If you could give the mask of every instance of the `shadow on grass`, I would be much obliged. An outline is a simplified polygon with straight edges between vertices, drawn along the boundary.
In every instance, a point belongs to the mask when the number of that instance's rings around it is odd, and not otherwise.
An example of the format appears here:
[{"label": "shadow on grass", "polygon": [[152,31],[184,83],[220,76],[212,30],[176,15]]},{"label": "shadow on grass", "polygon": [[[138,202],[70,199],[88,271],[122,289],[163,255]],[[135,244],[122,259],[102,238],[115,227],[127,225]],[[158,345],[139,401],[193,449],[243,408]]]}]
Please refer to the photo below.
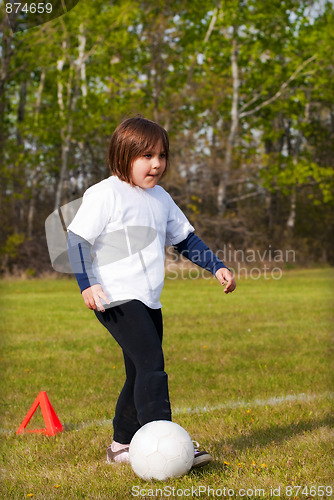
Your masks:
[{"label": "shadow on grass", "polygon": [[221,446],[230,446],[235,450],[242,451],[248,448],[256,447],[262,447],[274,443],[278,444],[298,435],[300,435],[306,432],[312,431],[325,426],[332,427],[334,423],[334,416],[329,415],[319,420],[298,421],[298,423],[292,423],[288,425],[274,425],[268,428],[260,429],[238,437],[225,439],[213,445],[213,448],[217,448]]},{"label": "shadow on grass", "polygon": [[190,470],[189,474],[197,479],[202,479],[200,478],[206,479],[210,473],[216,474],[220,474],[228,472],[228,467],[224,462],[217,460],[213,460],[211,463],[203,467],[195,468]]}]

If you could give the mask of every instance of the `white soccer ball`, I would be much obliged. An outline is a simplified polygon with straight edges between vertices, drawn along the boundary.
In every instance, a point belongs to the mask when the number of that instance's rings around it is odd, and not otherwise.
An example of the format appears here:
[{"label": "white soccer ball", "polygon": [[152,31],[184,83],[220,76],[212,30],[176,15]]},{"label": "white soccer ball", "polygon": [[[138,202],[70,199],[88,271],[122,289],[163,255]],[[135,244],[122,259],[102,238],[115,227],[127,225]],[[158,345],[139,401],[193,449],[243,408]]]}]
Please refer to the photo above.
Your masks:
[{"label": "white soccer ball", "polygon": [[187,431],[177,424],[173,422],[164,420],[157,420],[149,423],[140,428],[133,437],[130,444],[129,451],[130,463],[135,473],[144,480],[156,479],[157,480],[164,480],[174,477],[179,477],[187,473],[192,466],[194,458],[194,445]]}]

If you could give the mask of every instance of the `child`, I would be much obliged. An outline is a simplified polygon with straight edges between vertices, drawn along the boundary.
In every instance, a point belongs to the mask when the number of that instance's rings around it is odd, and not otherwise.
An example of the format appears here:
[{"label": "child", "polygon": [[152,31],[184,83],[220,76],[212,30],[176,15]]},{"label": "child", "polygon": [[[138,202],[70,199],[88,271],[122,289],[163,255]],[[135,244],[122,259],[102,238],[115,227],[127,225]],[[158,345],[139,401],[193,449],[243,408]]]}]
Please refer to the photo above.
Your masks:
[{"label": "child", "polygon": [[[117,127],[111,138],[108,154],[111,176],[89,188],[84,195],[82,204],[68,229],[68,246],[70,262],[75,273],[86,306],[94,311],[98,319],[108,330],[122,348],[125,366],[126,380],[117,402],[113,423],[114,429],[113,443],[107,449],[107,462],[129,462],[129,444],[132,437],[141,426],[153,420],[171,420],[167,375],[164,370],[162,343],[163,330],[160,297],[164,279],[164,245],[173,245],[176,250],[198,265],[211,271],[222,285],[226,284],[225,293],[231,293],[236,287],[232,274],[225,266],[194,233],[194,229],[166,191],[158,183],[167,170],[169,163],[169,141],[167,133],[161,126],[140,116],[125,120]],[[194,449],[194,466],[206,465],[211,459],[210,454]]]}]

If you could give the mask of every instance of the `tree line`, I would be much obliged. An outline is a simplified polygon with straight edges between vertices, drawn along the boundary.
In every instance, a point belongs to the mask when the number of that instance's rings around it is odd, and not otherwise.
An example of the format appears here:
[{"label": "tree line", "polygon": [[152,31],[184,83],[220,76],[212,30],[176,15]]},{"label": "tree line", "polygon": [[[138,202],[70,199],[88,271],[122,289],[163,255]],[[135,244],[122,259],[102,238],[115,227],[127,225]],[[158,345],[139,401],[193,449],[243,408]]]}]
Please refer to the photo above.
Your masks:
[{"label": "tree line", "polygon": [[332,1],[288,0],[217,0],[123,1],[81,0],[67,14],[30,29],[13,32],[3,4],[1,8],[0,127],[1,224],[0,253],[2,271],[29,268],[35,274],[50,267],[45,244],[44,223],[47,216],[61,205],[80,197],[87,187],[108,176],[105,155],[111,133],[122,119],[137,114],[155,120],[167,129],[171,139],[172,167],[163,184],[197,228],[198,234],[216,250],[227,244],[236,249],[267,248],[294,249],[298,262],[334,262],[331,238],[333,229],[334,87],[334,18]]}]

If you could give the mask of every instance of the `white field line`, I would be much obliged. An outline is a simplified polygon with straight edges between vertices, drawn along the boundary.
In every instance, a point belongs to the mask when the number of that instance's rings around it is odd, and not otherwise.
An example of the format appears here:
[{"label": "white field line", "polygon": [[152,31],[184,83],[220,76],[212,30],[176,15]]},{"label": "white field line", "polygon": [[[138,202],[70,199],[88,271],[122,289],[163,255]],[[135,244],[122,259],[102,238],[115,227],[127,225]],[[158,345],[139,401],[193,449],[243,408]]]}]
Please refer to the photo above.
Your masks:
[{"label": "white field line", "polygon": [[[176,407],[172,412],[173,416],[189,414],[197,414],[208,413],[223,410],[231,410],[241,408],[250,408],[270,406],[276,406],[287,403],[310,402],[317,400],[330,399],[334,399],[334,392],[326,392],[319,394],[310,394],[304,393],[296,394],[292,394],[284,396],[273,397],[266,399],[255,399],[250,401],[242,400],[230,400],[222,404],[211,406],[201,406],[180,408]],[[68,424],[69,429],[70,431],[73,425],[73,430],[78,431],[84,428],[108,425],[112,425],[112,419],[103,419],[103,420],[87,422],[83,422],[76,424]],[[16,431],[4,429],[0,428],[0,434],[14,434]]]},{"label": "white field line", "polygon": [[172,415],[187,414],[195,414],[208,413],[220,410],[243,408],[249,408],[271,406],[276,406],[285,403],[308,402],[323,399],[334,399],[334,393],[327,392],[320,394],[310,394],[302,393],[295,395],[294,394],[283,396],[273,397],[266,399],[255,399],[251,401],[240,400],[238,401],[231,400],[225,403],[219,404],[220,405],[182,408],[175,408]]}]

